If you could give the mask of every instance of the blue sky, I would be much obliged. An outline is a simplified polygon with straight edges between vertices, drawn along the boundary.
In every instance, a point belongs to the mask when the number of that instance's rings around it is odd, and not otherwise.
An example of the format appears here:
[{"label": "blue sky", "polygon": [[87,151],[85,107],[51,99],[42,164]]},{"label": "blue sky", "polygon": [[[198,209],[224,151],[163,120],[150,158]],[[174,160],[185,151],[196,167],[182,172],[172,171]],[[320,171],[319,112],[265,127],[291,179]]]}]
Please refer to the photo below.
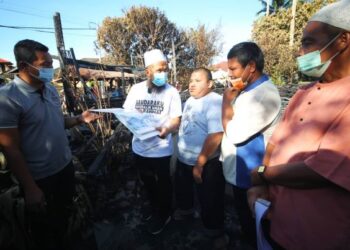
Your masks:
[{"label": "blue sky", "polygon": [[[63,28],[96,28],[103,20],[106,16],[117,17],[123,15],[122,10],[127,9],[134,5],[141,5],[151,7],[157,7],[162,11],[164,11],[169,20],[173,22],[178,26],[183,28],[196,27],[199,22],[205,24],[211,29],[221,25],[222,40],[224,44],[222,55],[215,60],[219,61],[224,58],[230,48],[236,43],[250,39],[251,28],[253,21],[257,18],[256,14],[262,7],[260,1],[256,0],[218,0],[214,1],[184,0],[98,0],[86,0],[82,1],[66,0],[0,0],[0,25],[15,26],[46,27],[53,27],[53,16],[55,12],[60,12]],[[48,46],[52,54],[57,54],[55,39],[54,33],[43,33],[18,29],[9,29],[0,27],[0,58],[5,58],[14,62],[13,47],[16,42],[23,39],[31,39],[39,41]],[[92,30],[78,31],[66,30],[64,36],[66,49],[73,48],[78,59],[85,57],[98,57],[93,43],[96,39],[96,31]]]}]

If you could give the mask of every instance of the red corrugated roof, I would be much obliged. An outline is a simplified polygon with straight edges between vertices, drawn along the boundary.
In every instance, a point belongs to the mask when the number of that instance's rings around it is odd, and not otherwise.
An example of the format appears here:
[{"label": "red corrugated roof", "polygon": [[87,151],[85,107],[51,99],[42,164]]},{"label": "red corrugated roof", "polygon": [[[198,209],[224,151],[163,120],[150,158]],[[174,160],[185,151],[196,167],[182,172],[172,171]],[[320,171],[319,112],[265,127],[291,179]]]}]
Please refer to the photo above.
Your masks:
[{"label": "red corrugated roof", "polygon": [[5,64],[13,64],[11,62],[5,59],[0,58],[0,63]]},{"label": "red corrugated roof", "polygon": [[224,71],[228,71],[227,61],[223,61],[214,65],[211,66],[216,70],[219,70],[220,69]]}]

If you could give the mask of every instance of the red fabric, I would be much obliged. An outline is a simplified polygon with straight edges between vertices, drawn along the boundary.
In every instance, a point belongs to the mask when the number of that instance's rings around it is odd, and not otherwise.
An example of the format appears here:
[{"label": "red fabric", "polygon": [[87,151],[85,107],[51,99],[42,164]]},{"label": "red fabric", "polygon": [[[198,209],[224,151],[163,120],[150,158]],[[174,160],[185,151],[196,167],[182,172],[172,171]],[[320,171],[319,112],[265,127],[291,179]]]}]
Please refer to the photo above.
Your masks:
[{"label": "red fabric", "polygon": [[271,235],[280,245],[287,249],[350,249],[350,119],[350,76],[332,83],[324,84],[316,83],[299,90],[292,99],[288,106],[283,119],[277,128],[270,141],[275,147],[270,160],[270,166],[288,163],[304,161],[306,165],[335,184],[327,187],[311,189],[292,189],[279,186],[271,186],[270,193],[272,198]]}]

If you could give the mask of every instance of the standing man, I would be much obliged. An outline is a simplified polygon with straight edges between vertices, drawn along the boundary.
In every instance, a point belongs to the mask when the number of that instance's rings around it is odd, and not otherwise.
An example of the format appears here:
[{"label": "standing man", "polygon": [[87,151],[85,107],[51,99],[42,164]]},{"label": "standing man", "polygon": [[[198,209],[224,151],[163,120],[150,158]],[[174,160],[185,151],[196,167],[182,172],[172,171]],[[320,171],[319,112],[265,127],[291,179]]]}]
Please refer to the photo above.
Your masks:
[{"label": "standing man", "polygon": [[264,62],[264,57],[262,51],[255,43],[249,42],[244,42],[236,45],[230,50],[227,57],[230,81],[232,86],[224,92],[222,110],[222,121],[224,130],[224,134],[221,147],[224,174],[226,181],[232,185],[234,196],[234,203],[239,219],[244,236],[252,245],[256,247],[256,239],[255,222],[250,212],[247,199],[247,190],[251,187],[250,176],[250,171],[258,164],[262,164],[263,157],[265,152],[265,145],[275,123],[278,119],[281,106],[281,100],[277,89],[267,75],[263,74]]},{"label": "standing man", "polygon": [[60,100],[57,92],[51,82],[53,76],[52,59],[47,47],[42,44],[32,40],[22,40],[15,45],[14,52],[19,72],[14,81],[0,89],[0,143],[10,168],[18,180],[23,191],[31,229],[36,245],[36,249],[63,249],[63,239],[68,223],[74,190],[74,171],[71,154],[65,129],[81,123],[95,120],[98,116],[87,111],[76,117],[64,118],[60,106]]},{"label": "standing man", "polygon": [[169,84],[167,76],[168,68],[167,60],[162,52],[158,48],[145,53],[144,56],[146,70],[147,80],[137,84],[132,87],[123,106],[127,110],[143,112],[160,132],[159,136],[143,140],[133,137],[132,146],[136,166],[139,168],[141,178],[144,184],[150,200],[153,212],[150,216],[149,232],[155,235],[160,233],[169,222],[171,218],[172,208],[172,186],[170,176],[170,159],[173,152],[173,145],[171,133],[177,131],[180,123],[181,112],[181,102],[180,97],[176,89]]},{"label": "standing man", "polygon": [[5,81],[4,77],[0,75],[0,88],[4,86],[5,86]]},{"label": "standing man", "polygon": [[251,207],[259,196],[271,200],[272,204],[270,213],[271,225],[270,234],[273,240],[284,249],[349,249],[350,243],[350,132],[350,0],[345,0],[326,6],[315,14],[309,21],[304,29],[300,51],[300,55],[297,59],[300,71],[306,75],[319,78],[319,80],[298,90],[290,101],[283,118],[270,139],[265,157],[265,165],[252,171],[252,179],[254,187],[249,190],[249,198]]},{"label": "standing man", "polygon": [[216,93],[212,92],[213,84],[212,75],[209,69],[203,68],[197,68],[192,72],[189,85],[189,91],[191,96],[186,102],[179,131],[178,146],[179,151],[177,165],[175,173],[175,192],[177,207],[174,217],[183,218],[187,215],[193,215],[194,209],[194,182],[196,182],[196,187],[199,201],[201,208],[201,217],[207,233],[209,237],[213,239],[214,246],[221,242],[222,247],[227,244],[227,240],[224,234],[224,197],[225,181],[222,170],[222,165],[219,160],[220,152],[220,145],[222,138],[223,130],[221,120],[221,114],[222,96]]}]

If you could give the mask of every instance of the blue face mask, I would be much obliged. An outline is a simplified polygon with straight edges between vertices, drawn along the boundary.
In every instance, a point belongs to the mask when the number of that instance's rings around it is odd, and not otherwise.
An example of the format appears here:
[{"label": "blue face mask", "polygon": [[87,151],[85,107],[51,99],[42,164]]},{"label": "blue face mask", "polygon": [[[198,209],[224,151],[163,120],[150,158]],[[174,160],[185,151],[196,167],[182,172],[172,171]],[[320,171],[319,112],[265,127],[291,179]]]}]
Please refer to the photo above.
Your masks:
[{"label": "blue face mask", "polygon": [[39,74],[38,78],[44,82],[47,83],[51,83],[52,80],[54,75],[54,69],[52,68],[40,68],[39,70]]},{"label": "blue face mask", "polygon": [[328,60],[327,61],[322,63],[321,58],[321,53],[333,43],[340,35],[340,32],[338,35],[331,40],[328,44],[320,50],[317,50],[306,54],[302,56],[297,57],[297,61],[298,67],[300,72],[308,76],[320,78],[326,71],[330,65],[333,58],[337,56],[340,52],[337,53]]},{"label": "blue face mask", "polygon": [[39,74],[38,76],[34,76],[33,74],[34,77],[45,83],[50,83],[52,81],[54,74],[54,69],[52,68],[38,68],[30,64],[27,65],[29,65],[37,70],[38,70]]},{"label": "blue face mask", "polygon": [[154,73],[153,79],[152,82],[153,84],[159,87],[163,86],[167,83],[168,79],[168,73],[166,72],[161,72],[159,73]]}]

